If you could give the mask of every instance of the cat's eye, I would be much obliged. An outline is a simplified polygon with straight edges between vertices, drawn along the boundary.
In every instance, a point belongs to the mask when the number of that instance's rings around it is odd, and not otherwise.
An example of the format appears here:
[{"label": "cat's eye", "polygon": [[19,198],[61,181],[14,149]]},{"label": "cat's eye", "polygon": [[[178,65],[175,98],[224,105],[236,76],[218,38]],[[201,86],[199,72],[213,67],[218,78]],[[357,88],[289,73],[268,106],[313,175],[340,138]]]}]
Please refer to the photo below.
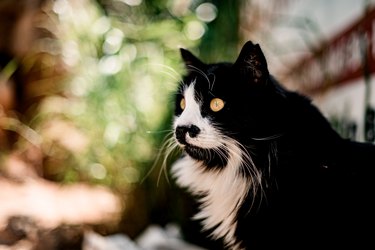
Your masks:
[{"label": "cat's eye", "polygon": [[180,107],[183,111],[185,109],[186,105],[186,103],[185,98],[182,98],[180,102]]},{"label": "cat's eye", "polygon": [[223,109],[224,105],[225,104],[223,100],[219,98],[215,98],[213,99],[212,99],[210,103],[210,107],[212,111],[217,112]]}]

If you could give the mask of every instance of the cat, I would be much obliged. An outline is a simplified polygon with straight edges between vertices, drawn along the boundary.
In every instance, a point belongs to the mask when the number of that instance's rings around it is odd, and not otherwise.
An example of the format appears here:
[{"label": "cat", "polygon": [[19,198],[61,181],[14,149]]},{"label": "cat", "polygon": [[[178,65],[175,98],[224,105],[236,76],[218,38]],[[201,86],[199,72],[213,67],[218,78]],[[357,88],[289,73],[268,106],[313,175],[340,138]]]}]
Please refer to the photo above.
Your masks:
[{"label": "cat", "polygon": [[374,213],[374,191],[375,145],[368,143],[355,142],[340,137],[331,126],[329,122],[307,97],[286,89],[269,73],[266,59],[259,45],[248,40],[242,48],[235,62],[205,63],[185,49],[180,49],[181,56],[186,66],[187,73],[183,78],[175,95],[173,128],[175,145],[182,149],[182,156],[172,165],[171,172],[177,184],[196,197],[200,205],[199,211],[193,218],[201,222],[203,231],[208,231],[213,239],[222,241],[224,249],[283,249],[326,248],[337,249],[341,247],[359,249],[375,246]]}]

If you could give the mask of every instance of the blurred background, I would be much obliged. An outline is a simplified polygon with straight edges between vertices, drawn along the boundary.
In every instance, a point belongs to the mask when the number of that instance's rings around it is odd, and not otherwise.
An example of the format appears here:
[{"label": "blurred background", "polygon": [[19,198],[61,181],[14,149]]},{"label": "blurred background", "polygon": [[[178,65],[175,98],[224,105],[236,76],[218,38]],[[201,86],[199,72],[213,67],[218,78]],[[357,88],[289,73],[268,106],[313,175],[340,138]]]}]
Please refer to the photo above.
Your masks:
[{"label": "blurred background", "polygon": [[[242,45],[248,40],[260,44],[268,60],[270,72],[289,89],[297,90],[313,99],[343,137],[364,141],[374,142],[375,97],[373,75],[375,68],[374,28],[375,14],[375,1],[321,0],[96,0],[0,0],[0,249],[121,249],[107,242],[109,235],[126,235],[129,243],[137,240],[151,227],[166,237],[182,237],[187,243],[205,247],[210,243],[203,242],[189,218],[195,211],[190,199],[173,184],[168,172],[170,164],[178,154],[172,155],[164,162],[164,141],[169,136],[173,109],[173,95],[184,69],[179,56],[179,47],[187,48],[206,62],[234,61]],[[125,249],[136,249],[136,245],[128,245]]]}]

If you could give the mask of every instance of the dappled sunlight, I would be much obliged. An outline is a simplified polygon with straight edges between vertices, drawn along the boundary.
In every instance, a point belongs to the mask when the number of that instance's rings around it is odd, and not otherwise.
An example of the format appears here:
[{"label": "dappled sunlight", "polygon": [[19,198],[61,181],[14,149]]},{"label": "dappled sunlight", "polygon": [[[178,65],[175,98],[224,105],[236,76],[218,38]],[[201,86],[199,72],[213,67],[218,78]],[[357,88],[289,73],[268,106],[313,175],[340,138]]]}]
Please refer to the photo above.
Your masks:
[{"label": "dappled sunlight", "polygon": [[[195,47],[207,31],[206,23],[213,21],[217,15],[217,9],[211,3],[193,6],[185,1],[168,1],[164,4],[154,5],[142,0],[103,1],[85,0],[37,0],[33,5],[24,1],[14,2],[7,0],[0,4],[0,14],[16,18],[13,22],[2,18],[11,24],[3,28],[0,22],[0,34],[11,34],[8,40],[0,41],[0,198],[0,243],[22,249],[38,246],[38,242],[47,241],[44,235],[76,242],[72,236],[65,236],[64,225],[82,239],[85,230],[96,228],[102,232],[120,231],[134,237],[149,224],[152,218],[151,210],[158,200],[155,177],[159,170],[151,171],[155,159],[169,123],[171,111],[169,103],[183,71],[179,56],[178,47]],[[22,225],[22,237],[18,239],[14,225]],[[22,245],[25,239],[29,245]]]},{"label": "dappled sunlight", "polygon": [[2,229],[7,225],[8,219],[14,216],[22,216],[32,218],[40,227],[50,229],[55,228],[62,224],[74,225],[85,224],[112,223],[119,219],[122,209],[122,205],[119,197],[112,193],[109,189],[102,187],[96,187],[83,184],[60,185],[40,179],[29,179],[23,182],[16,182],[0,178],[0,197],[1,201],[0,208],[0,225]]},{"label": "dappled sunlight", "polygon": [[[179,249],[174,240],[178,238],[183,243],[181,234],[174,233],[180,227],[185,230],[185,239],[195,244],[200,240],[199,227],[189,224],[196,205],[175,186],[175,180],[170,177],[170,166],[182,153],[176,147],[172,147],[173,132],[171,128],[176,90],[187,69],[182,61],[179,49],[186,48],[203,61],[208,63],[233,61],[244,43],[249,40],[260,44],[266,57],[269,71],[286,87],[302,90],[315,89],[322,98],[321,104],[331,116],[335,128],[348,136],[374,141],[374,99],[370,93],[374,86],[371,74],[374,70],[373,32],[374,0],[355,3],[348,1],[275,1],[253,0],[227,1],[157,0],[0,0],[0,108],[0,249],[43,249],[45,243],[48,249],[81,249],[83,241],[88,241],[84,250],[103,250],[113,243],[107,235],[119,233],[126,242],[138,249],[134,241],[139,235],[151,233],[151,240],[162,241],[162,246]],[[352,28],[346,30],[343,21],[354,21]],[[336,92],[336,87],[348,83],[347,88]],[[58,248],[65,241],[75,245]],[[171,233],[169,223],[176,224]],[[228,87],[233,87],[236,83],[228,82]],[[221,80],[215,75],[216,84]],[[142,248],[142,241],[135,242]],[[366,65],[367,55],[371,61]]]}]

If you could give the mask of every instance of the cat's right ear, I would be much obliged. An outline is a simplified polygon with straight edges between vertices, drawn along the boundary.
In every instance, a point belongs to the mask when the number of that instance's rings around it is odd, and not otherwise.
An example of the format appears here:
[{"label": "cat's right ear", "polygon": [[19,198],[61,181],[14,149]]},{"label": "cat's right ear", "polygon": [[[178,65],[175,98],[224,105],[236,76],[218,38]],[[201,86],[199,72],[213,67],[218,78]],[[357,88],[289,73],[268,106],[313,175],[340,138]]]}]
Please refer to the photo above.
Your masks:
[{"label": "cat's right ear", "polygon": [[185,49],[181,48],[180,49],[181,56],[185,64],[186,69],[189,71],[195,70],[197,69],[204,70],[205,66],[205,64],[201,61],[189,51]]},{"label": "cat's right ear", "polygon": [[265,78],[269,75],[266,59],[259,45],[260,44],[254,44],[249,40],[243,47],[234,65],[242,72],[249,76],[250,75],[252,80],[257,83],[259,82],[263,82]]}]

